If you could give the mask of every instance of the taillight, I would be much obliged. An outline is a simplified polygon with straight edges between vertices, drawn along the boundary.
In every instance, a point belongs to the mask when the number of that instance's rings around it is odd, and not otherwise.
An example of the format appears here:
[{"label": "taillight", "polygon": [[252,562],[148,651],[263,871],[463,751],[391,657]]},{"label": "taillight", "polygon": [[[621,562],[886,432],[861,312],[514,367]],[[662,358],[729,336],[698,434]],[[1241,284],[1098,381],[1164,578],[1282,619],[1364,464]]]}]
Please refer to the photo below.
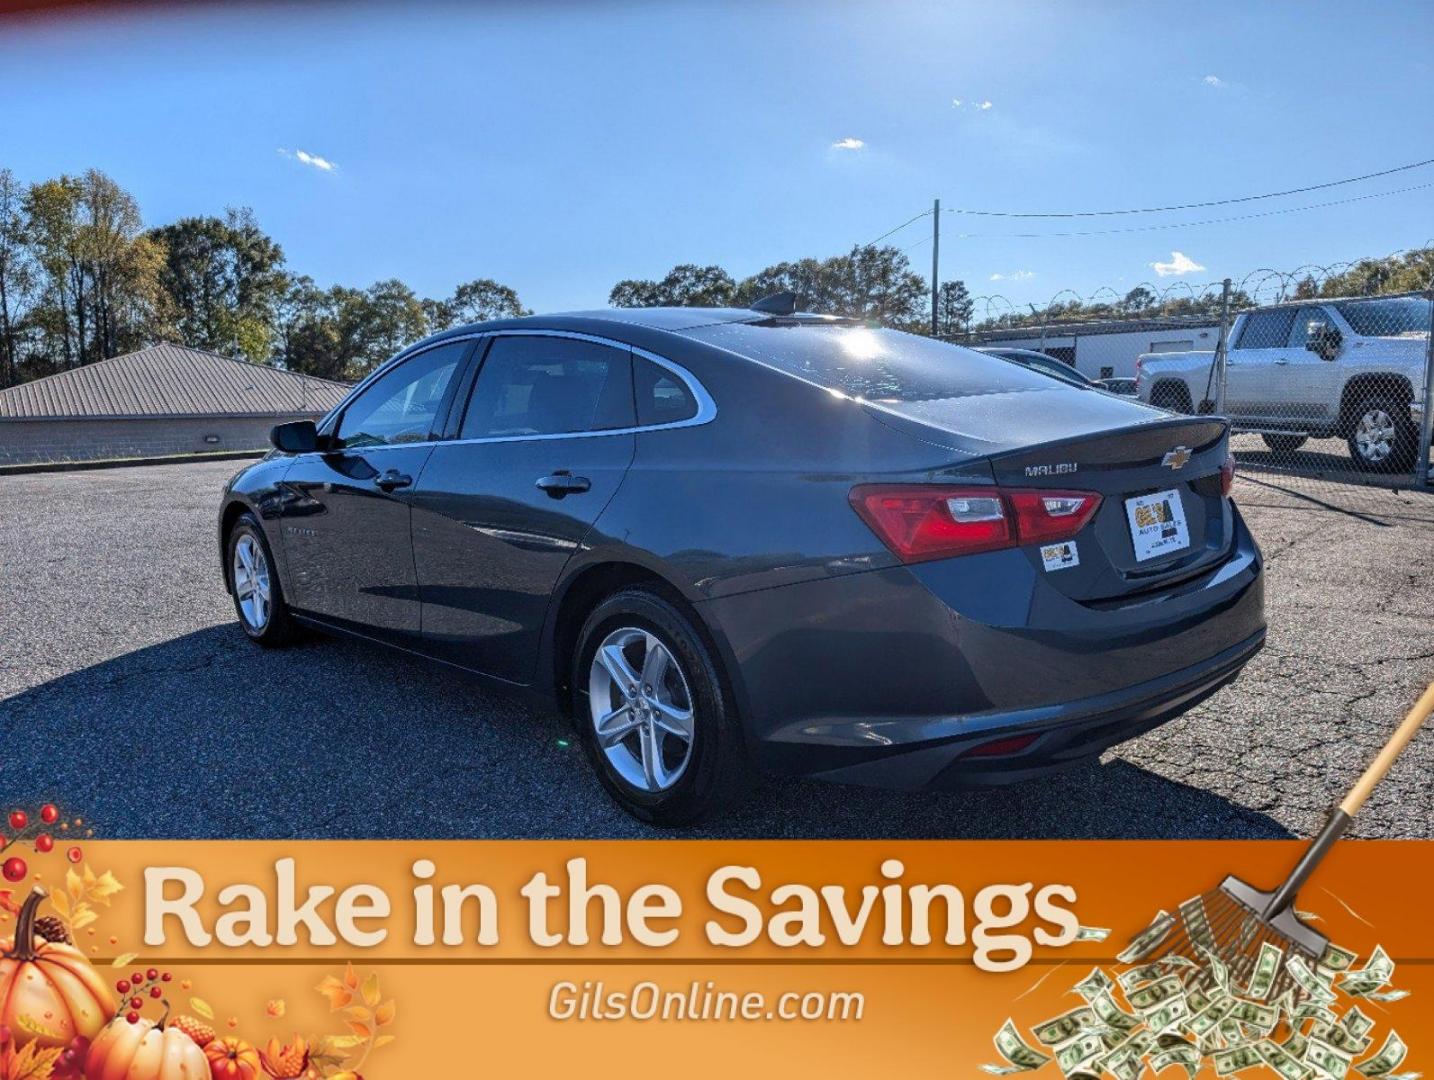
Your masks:
[{"label": "taillight", "polygon": [[1227,497],[1231,494],[1236,465],[1236,460],[1232,454],[1222,464],[1220,470],[1221,497]]},{"label": "taillight", "polygon": [[979,744],[962,753],[958,757],[971,757],[1004,756],[1019,753],[1034,743],[1039,736],[1039,733],[1029,733],[994,740]]},{"label": "taillight", "polygon": [[1100,507],[1101,495],[1088,492],[965,488],[931,485],[860,485],[853,489],[849,497],[854,510],[901,561],[911,563],[1014,547],[1030,543],[1049,543],[1073,538]]}]

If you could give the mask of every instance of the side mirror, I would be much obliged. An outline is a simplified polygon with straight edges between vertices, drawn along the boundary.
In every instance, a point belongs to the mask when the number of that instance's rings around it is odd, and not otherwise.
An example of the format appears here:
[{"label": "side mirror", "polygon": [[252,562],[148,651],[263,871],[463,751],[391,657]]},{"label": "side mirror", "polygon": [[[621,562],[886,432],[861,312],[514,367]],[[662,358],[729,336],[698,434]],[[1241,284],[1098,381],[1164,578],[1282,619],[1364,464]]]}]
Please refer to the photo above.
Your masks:
[{"label": "side mirror", "polygon": [[303,453],[315,451],[318,447],[318,437],[315,424],[310,420],[301,420],[277,425],[271,429],[270,442],[279,450],[286,453]]},{"label": "side mirror", "polygon": [[1310,328],[1305,348],[1327,361],[1333,361],[1337,356],[1342,345],[1342,333],[1338,328],[1327,324],[1313,324]]}]

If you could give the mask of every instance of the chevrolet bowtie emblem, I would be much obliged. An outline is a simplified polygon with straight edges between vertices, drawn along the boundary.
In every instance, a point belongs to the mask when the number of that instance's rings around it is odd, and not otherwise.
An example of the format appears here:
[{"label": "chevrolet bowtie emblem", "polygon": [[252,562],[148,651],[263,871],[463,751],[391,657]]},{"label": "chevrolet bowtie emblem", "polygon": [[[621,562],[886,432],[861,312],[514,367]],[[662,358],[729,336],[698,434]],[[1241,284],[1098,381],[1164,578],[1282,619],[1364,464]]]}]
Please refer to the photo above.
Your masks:
[{"label": "chevrolet bowtie emblem", "polygon": [[1161,465],[1176,470],[1183,468],[1188,462],[1192,456],[1189,448],[1182,446],[1178,446],[1167,452],[1162,459]]}]

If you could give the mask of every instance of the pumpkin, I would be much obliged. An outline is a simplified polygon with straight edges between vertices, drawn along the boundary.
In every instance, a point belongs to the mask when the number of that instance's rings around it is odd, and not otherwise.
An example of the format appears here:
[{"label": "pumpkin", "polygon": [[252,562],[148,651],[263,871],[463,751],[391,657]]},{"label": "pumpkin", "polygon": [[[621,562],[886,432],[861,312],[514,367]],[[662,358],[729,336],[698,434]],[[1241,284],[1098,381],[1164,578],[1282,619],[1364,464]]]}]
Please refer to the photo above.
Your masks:
[{"label": "pumpkin", "polygon": [[210,1041],[204,1048],[213,1080],[253,1080],[257,1077],[261,1077],[259,1053],[251,1045],[236,1037],[228,1036]]},{"label": "pumpkin", "polygon": [[210,1080],[210,1067],[205,1052],[181,1029],[142,1018],[133,1024],[122,1016],[110,1022],[91,1044],[85,1064],[85,1080]]},{"label": "pumpkin", "polygon": [[32,1041],[45,1048],[68,1046],[75,1038],[94,1039],[116,1009],[110,990],[77,947],[68,944],[49,941],[35,933],[37,909],[47,893],[37,886],[26,900],[18,917],[14,939],[0,943],[0,1025],[9,1029],[15,1048]]}]

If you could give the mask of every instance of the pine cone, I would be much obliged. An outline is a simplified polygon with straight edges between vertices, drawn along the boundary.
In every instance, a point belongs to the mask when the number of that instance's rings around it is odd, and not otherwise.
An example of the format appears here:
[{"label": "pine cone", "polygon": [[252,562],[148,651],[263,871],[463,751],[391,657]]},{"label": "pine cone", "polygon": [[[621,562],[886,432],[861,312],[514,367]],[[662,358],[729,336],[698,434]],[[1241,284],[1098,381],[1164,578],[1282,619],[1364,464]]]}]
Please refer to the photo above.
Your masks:
[{"label": "pine cone", "polygon": [[57,916],[44,916],[36,919],[34,925],[34,932],[50,943],[72,944],[72,939],[65,925]]}]

